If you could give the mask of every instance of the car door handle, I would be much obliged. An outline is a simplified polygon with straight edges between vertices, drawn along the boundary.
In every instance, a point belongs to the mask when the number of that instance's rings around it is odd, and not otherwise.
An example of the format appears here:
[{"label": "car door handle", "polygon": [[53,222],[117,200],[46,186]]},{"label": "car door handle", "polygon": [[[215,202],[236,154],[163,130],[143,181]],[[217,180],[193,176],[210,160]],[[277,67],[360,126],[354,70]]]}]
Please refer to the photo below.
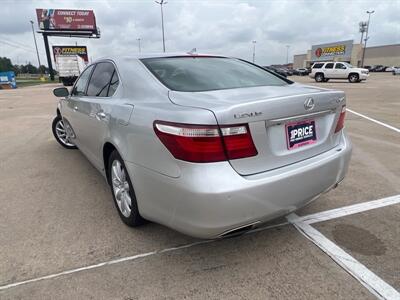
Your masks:
[{"label": "car door handle", "polygon": [[101,120],[105,120],[107,118],[107,114],[103,112],[99,112],[95,114],[96,119],[100,121]]}]

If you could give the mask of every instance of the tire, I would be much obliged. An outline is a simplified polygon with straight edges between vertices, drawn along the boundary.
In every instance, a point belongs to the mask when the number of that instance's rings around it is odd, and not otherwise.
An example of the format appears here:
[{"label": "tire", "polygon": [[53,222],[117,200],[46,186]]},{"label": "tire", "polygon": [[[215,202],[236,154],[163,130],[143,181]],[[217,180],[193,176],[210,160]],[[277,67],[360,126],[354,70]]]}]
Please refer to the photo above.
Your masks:
[{"label": "tire", "polygon": [[53,120],[52,125],[52,131],[55,138],[60,145],[67,149],[77,149],[77,148],[74,143],[71,142],[68,137],[67,134],[66,130],[65,130],[63,121],[61,117],[62,116],[57,115]]},{"label": "tire", "polygon": [[350,75],[349,73],[348,80],[351,83],[357,83],[359,80],[359,75],[355,73],[351,73]]},{"label": "tire", "polygon": [[108,176],[114,202],[120,217],[125,224],[131,227],[136,227],[142,225],[144,221],[139,212],[135,194],[133,186],[123,160],[119,154],[115,149],[109,156],[108,165]]},{"label": "tire", "polygon": [[317,73],[315,76],[315,81],[318,82],[323,82],[324,80],[324,75],[321,73]]}]

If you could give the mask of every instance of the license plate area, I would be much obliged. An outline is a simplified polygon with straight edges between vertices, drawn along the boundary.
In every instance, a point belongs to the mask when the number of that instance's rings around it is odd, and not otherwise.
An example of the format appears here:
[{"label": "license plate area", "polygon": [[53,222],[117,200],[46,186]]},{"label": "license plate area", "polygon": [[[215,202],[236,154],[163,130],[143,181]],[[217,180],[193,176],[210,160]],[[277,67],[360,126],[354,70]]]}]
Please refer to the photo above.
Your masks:
[{"label": "license plate area", "polygon": [[287,147],[289,151],[290,150],[296,149],[303,146],[312,144],[316,143],[317,139],[315,124],[315,120],[303,120],[301,121],[293,122],[285,124],[286,130]]}]

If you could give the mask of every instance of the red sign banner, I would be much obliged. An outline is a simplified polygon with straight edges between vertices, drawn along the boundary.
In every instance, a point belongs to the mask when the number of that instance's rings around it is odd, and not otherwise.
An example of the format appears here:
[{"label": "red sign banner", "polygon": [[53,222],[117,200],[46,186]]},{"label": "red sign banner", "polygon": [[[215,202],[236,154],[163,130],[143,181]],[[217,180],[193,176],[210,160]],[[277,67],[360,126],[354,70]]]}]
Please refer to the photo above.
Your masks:
[{"label": "red sign banner", "polygon": [[78,10],[56,9],[36,9],[36,11],[39,27],[41,30],[58,31],[88,31],[97,32],[95,16],[93,10]]}]

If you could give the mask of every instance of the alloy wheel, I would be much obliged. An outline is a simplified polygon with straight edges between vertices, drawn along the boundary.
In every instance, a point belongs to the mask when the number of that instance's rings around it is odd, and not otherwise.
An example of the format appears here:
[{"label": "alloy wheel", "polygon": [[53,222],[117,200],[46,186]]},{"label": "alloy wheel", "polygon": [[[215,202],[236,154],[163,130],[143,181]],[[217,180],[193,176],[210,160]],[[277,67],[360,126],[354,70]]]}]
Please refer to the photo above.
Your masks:
[{"label": "alloy wheel", "polygon": [[351,82],[355,82],[358,81],[358,76],[356,75],[350,75],[350,80]]},{"label": "alloy wheel", "polygon": [[62,119],[61,119],[57,121],[55,128],[56,134],[58,139],[65,145],[70,147],[74,147],[76,145],[70,141],[70,137],[68,135]]},{"label": "alloy wheel", "polygon": [[111,173],[111,179],[113,191],[118,207],[123,216],[127,218],[130,216],[132,208],[132,202],[130,194],[130,188],[129,183],[127,179],[126,172],[123,166],[119,160],[115,160],[112,162]]}]

